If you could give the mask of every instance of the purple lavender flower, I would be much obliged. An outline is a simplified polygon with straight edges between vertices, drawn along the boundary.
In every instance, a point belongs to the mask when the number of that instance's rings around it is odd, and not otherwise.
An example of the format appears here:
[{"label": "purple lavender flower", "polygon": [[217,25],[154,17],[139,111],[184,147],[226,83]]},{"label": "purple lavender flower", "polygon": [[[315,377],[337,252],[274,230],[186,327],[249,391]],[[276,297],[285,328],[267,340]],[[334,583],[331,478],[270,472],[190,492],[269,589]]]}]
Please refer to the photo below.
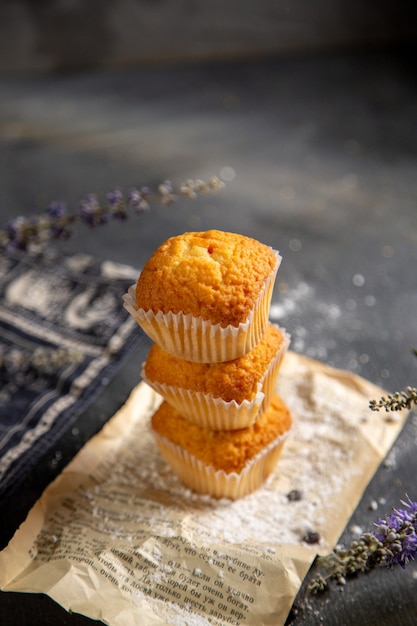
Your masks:
[{"label": "purple lavender flower", "polygon": [[123,195],[120,189],[115,189],[107,193],[107,199],[108,203],[112,206],[116,206],[121,203],[123,202]]},{"label": "purple lavender flower", "polygon": [[375,525],[376,529],[373,533],[365,532],[347,548],[338,545],[329,555],[317,557],[317,565],[327,573],[324,577],[319,571],[307,587],[311,593],[317,593],[322,591],[327,587],[329,579],[333,579],[339,584],[344,584],[347,576],[370,570],[377,565],[393,566],[398,565],[404,569],[407,564],[417,556],[417,502],[412,500],[407,495],[407,501],[401,501],[405,508],[393,509],[393,513],[379,519]]},{"label": "purple lavender flower", "polygon": [[136,188],[131,188],[128,195],[128,199],[129,207],[134,210],[138,213],[143,213],[149,211],[150,207],[148,199],[152,194],[152,190],[148,187],[142,187],[140,191]]},{"label": "purple lavender flower", "polygon": [[126,206],[124,200],[123,195],[120,189],[114,189],[107,194],[107,200],[110,208],[110,212],[111,216],[117,219],[123,220],[127,219]]},{"label": "purple lavender flower", "polygon": [[75,221],[80,221],[92,227],[109,222],[111,217],[124,220],[128,217],[127,210],[131,209],[138,213],[143,213],[150,210],[150,201],[158,200],[163,206],[167,206],[178,200],[178,195],[191,199],[195,198],[198,194],[215,193],[225,186],[217,177],[213,177],[207,183],[199,180],[189,180],[184,183],[175,191],[171,182],[166,180],[153,192],[150,188],[145,186],[140,189],[132,188],[126,201],[120,189],[115,189],[107,194],[107,203],[101,207],[96,194],[87,194],[80,202],[79,210],[71,214],[67,213],[67,206],[62,202],[52,202],[44,215],[30,218],[18,217],[8,222],[4,230],[0,230],[0,252],[11,252],[20,250],[38,253],[44,244],[51,238],[62,239],[68,238],[71,234],[70,227]]},{"label": "purple lavender flower", "polygon": [[80,215],[80,219],[87,224],[92,227],[102,223],[102,214],[99,203],[95,194],[87,194],[82,198],[79,211]]},{"label": "purple lavender flower", "polygon": [[65,203],[61,201],[53,201],[48,208],[47,212],[49,216],[55,219],[61,219],[66,215],[67,211],[67,207]]},{"label": "purple lavender flower", "polygon": [[161,201],[164,206],[168,206],[173,203],[176,199],[176,194],[175,196],[173,186],[170,180],[166,180],[158,186],[158,190],[161,196]]},{"label": "purple lavender flower", "polygon": [[9,221],[6,225],[6,233],[7,235],[9,248],[22,249],[26,248],[27,238],[27,221],[23,216],[19,216],[14,219]]},{"label": "purple lavender flower", "polygon": [[386,555],[385,559],[387,565],[392,565],[399,564],[403,569],[409,561],[415,558],[417,551],[417,502],[413,502],[408,496],[408,502],[401,501],[407,509],[394,509],[394,513],[378,520],[377,528],[374,532],[375,537],[383,544],[386,551]]},{"label": "purple lavender flower", "polygon": [[402,501],[400,502],[405,506],[406,506],[408,510],[399,509],[395,509],[396,513],[405,520],[414,523],[416,526],[417,510],[417,502],[413,502],[407,494],[408,502]]},{"label": "purple lavender flower", "polygon": [[70,235],[70,230],[68,229],[67,206],[64,202],[60,201],[53,201],[48,208],[47,213],[50,217],[49,228],[51,236],[56,239],[67,239]]}]

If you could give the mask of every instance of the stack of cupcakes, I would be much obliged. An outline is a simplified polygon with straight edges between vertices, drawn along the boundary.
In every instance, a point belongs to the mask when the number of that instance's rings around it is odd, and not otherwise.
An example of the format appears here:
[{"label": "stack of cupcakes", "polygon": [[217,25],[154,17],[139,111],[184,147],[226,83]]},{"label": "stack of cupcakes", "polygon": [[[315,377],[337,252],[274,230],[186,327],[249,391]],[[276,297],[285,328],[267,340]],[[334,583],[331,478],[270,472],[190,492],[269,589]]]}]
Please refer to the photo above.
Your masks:
[{"label": "stack of cupcakes", "polygon": [[195,491],[216,497],[239,498],[257,489],[272,472],[281,453],[285,435],[291,425],[291,416],[283,401],[274,391],[281,364],[289,345],[290,337],[284,330],[269,322],[269,309],[275,278],[282,258],[277,252],[253,239],[236,234],[219,231],[197,233],[187,233],[169,239],[157,249],[145,265],[137,282],[124,297],[125,307],[154,342],[142,369],[142,378],[162,396],[163,402],[151,419],[151,428],[162,455],[185,485]]}]

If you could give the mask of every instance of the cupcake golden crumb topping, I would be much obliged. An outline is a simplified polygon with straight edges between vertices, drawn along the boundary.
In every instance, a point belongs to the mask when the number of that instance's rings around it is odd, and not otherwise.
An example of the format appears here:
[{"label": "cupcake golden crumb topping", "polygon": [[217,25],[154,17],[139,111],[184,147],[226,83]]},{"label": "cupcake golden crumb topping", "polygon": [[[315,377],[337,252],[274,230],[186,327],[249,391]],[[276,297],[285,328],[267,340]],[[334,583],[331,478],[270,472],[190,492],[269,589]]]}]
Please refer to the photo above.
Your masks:
[{"label": "cupcake golden crumb topping", "polygon": [[164,401],[152,417],[151,425],[154,431],[190,453],[207,465],[213,467],[216,471],[222,469],[227,473],[235,472],[240,473],[248,462],[272,442],[289,430],[291,423],[291,416],[289,410],[279,396],[275,394],[266,412],[257,420],[253,426],[235,431],[222,431],[203,428],[186,420],[171,406]]},{"label": "cupcake golden crumb topping", "polygon": [[239,234],[211,230],[204,232],[189,232],[169,239],[156,250],[145,265],[138,280],[136,288],[136,299],[138,307],[146,311],[167,313],[171,311],[175,314],[181,312],[208,320],[213,324],[238,326],[242,322],[246,321],[271,273],[277,268],[280,258],[271,248],[253,239]]},{"label": "cupcake golden crumb topping", "polygon": [[221,398],[227,402],[234,400],[239,404],[244,400],[251,401],[257,392],[259,383],[264,375],[271,361],[283,344],[285,339],[281,330],[270,322],[262,339],[253,350],[238,359],[221,363],[198,363],[186,361],[165,352],[156,343],[151,347],[143,369],[149,382],[157,382],[194,391],[205,394],[210,394],[216,398]]}]

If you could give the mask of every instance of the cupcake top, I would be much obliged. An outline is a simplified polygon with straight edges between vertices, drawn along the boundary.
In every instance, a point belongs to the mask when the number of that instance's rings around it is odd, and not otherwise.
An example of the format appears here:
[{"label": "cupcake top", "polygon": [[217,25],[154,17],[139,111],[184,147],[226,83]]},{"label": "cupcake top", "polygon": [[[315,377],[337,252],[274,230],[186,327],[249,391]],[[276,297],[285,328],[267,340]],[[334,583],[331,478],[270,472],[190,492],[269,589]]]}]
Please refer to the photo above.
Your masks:
[{"label": "cupcake top", "polygon": [[207,465],[213,467],[216,471],[221,469],[228,473],[234,472],[240,473],[248,462],[266,447],[289,429],[292,423],[290,412],[280,397],[275,395],[265,413],[250,427],[234,431],[213,430],[199,426],[186,420],[171,406],[164,401],[152,417],[151,424],[154,431],[187,451]]},{"label": "cupcake top", "polygon": [[271,361],[283,346],[285,338],[281,330],[269,322],[265,333],[256,347],[245,355],[237,359],[221,363],[200,363],[185,361],[169,354],[155,344],[151,348],[144,366],[144,373],[150,383],[154,382],[211,395],[216,398],[221,398],[227,402],[234,400],[239,404],[244,400],[252,401],[258,390],[258,384],[265,374]]},{"label": "cupcake top", "polygon": [[170,238],[157,249],[146,263],[139,277],[136,288],[136,299],[138,307],[146,311],[157,311],[189,314],[225,327],[229,325],[236,326],[247,320],[264,286],[266,280],[276,268],[280,258],[271,248],[251,238],[238,234],[214,230],[203,232],[190,232]]}]

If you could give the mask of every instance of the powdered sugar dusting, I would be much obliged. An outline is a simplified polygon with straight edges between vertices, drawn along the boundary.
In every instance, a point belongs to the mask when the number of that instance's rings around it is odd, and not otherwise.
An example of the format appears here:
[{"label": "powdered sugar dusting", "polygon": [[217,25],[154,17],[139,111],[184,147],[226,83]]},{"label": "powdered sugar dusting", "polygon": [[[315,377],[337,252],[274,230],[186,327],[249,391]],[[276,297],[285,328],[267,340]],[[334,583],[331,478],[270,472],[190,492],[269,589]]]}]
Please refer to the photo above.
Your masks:
[{"label": "powdered sugar dusting", "polygon": [[[369,324],[374,324],[375,320],[370,317],[369,308],[376,305],[376,297],[366,290],[367,281],[363,275],[355,274],[351,279],[352,288],[347,288],[345,301],[329,299],[329,293],[320,293],[319,287],[300,281],[293,290],[285,283],[278,283],[278,292],[275,296],[270,308],[270,319],[285,327],[292,335],[291,350],[331,365],[352,371],[366,376],[370,358],[368,352],[359,350],[357,346],[366,346],[369,339]],[[379,341],[386,341],[386,329],[378,328],[377,336]],[[379,372],[382,382],[390,377],[390,372],[386,369]],[[345,346],[341,352],[340,345]]]},{"label": "powdered sugar dusting", "polygon": [[[71,609],[80,613],[79,597],[86,612],[84,598],[91,595],[106,623],[124,626],[128,617],[132,623],[143,623],[200,626],[239,623],[255,626],[271,616],[269,606],[276,607],[276,623],[283,623],[304,575],[317,553],[327,553],[335,545],[367,483],[398,434],[403,419],[388,422],[368,409],[369,397],[375,395],[376,388],[364,380],[288,352],[280,373],[278,390],[292,412],[294,422],[276,470],[264,486],[254,493],[236,501],[218,500],[193,493],[182,485],[160,455],[149,428],[149,418],[162,399],[143,383],[137,387],[124,407],[80,453],[53,487],[51,497],[46,492],[41,505],[44,522],[30,549],[30,575],[35,575],[37,566],[43,568],[42,580],[61,580],[64,561],[77,573],[71,580]],[[107,589],[111,598],[120,598],[122,608],[116,620],[112,614],[115,604],[107,601]],[[62,603],[64,599],[56,585],[44,591]],[[12,575],[13,586],[19,578],[19,567]],[[12,548],[13,563],[17,549],[15,544]],[[104,592],[96,597],[98,587]]]},{"label": "powdered sugar dusting", "polygon": [[[329,391],[329,380],[290,352],[280,375],[278,389],[292,413],[294,422],[276,471],[261,489],[238,501],[220,500],[196,494],[183,486],[160,455],[153,440],[148,422],[138,421],[123,447],[100,465],[109,493],[115,489],[130,489],[130,505],[136,501],[137,516],[132,522],[152,528],[153,533],[166,537],[185,533],[190,542],[245,544],[252,542],[266,550],[278,545],[305,545],[305,537],[318,536],[318,542],[312,549],[326,552],[343,529],[346,519],[340,513],[347,509],[346,496],[352,511],[363,481],[363,465],[356,465],[359,446],[358,426],[368,419],[368,398],[353,388],[347,389],[344,381],[333,379]],[[103,492],[103,483],[94,488],[97,494]],[[299,498],[292,498],[287,495],[295,491],[301,494]],[[161,401],[155,395],[155,403]]]},{"label": "powdered sugar dusting", "polygon": [[[308,309],[309,313],[305,318],[311,320],[308,328],[301,324],[295,324],[291,329],[292,340],[291,346],[294,351],[305,354],[308,356],[326,361],[329,353],[334,349],[334,343],[328,328],[335,328],[342,316],[342,310],[338,304],[325,302],[322,298],[317,298],[315,289],[310,285],[302,281],[293,289],[286,290],[279,296],[278,300],[272,302],[270,309],[270,320],[286,325],[288,320],[294,321],[299,313]],[[318,335],[320,339],[316,346],[314,339]],[[326,326],[327,332],[323,333],[324,326]]]}]

